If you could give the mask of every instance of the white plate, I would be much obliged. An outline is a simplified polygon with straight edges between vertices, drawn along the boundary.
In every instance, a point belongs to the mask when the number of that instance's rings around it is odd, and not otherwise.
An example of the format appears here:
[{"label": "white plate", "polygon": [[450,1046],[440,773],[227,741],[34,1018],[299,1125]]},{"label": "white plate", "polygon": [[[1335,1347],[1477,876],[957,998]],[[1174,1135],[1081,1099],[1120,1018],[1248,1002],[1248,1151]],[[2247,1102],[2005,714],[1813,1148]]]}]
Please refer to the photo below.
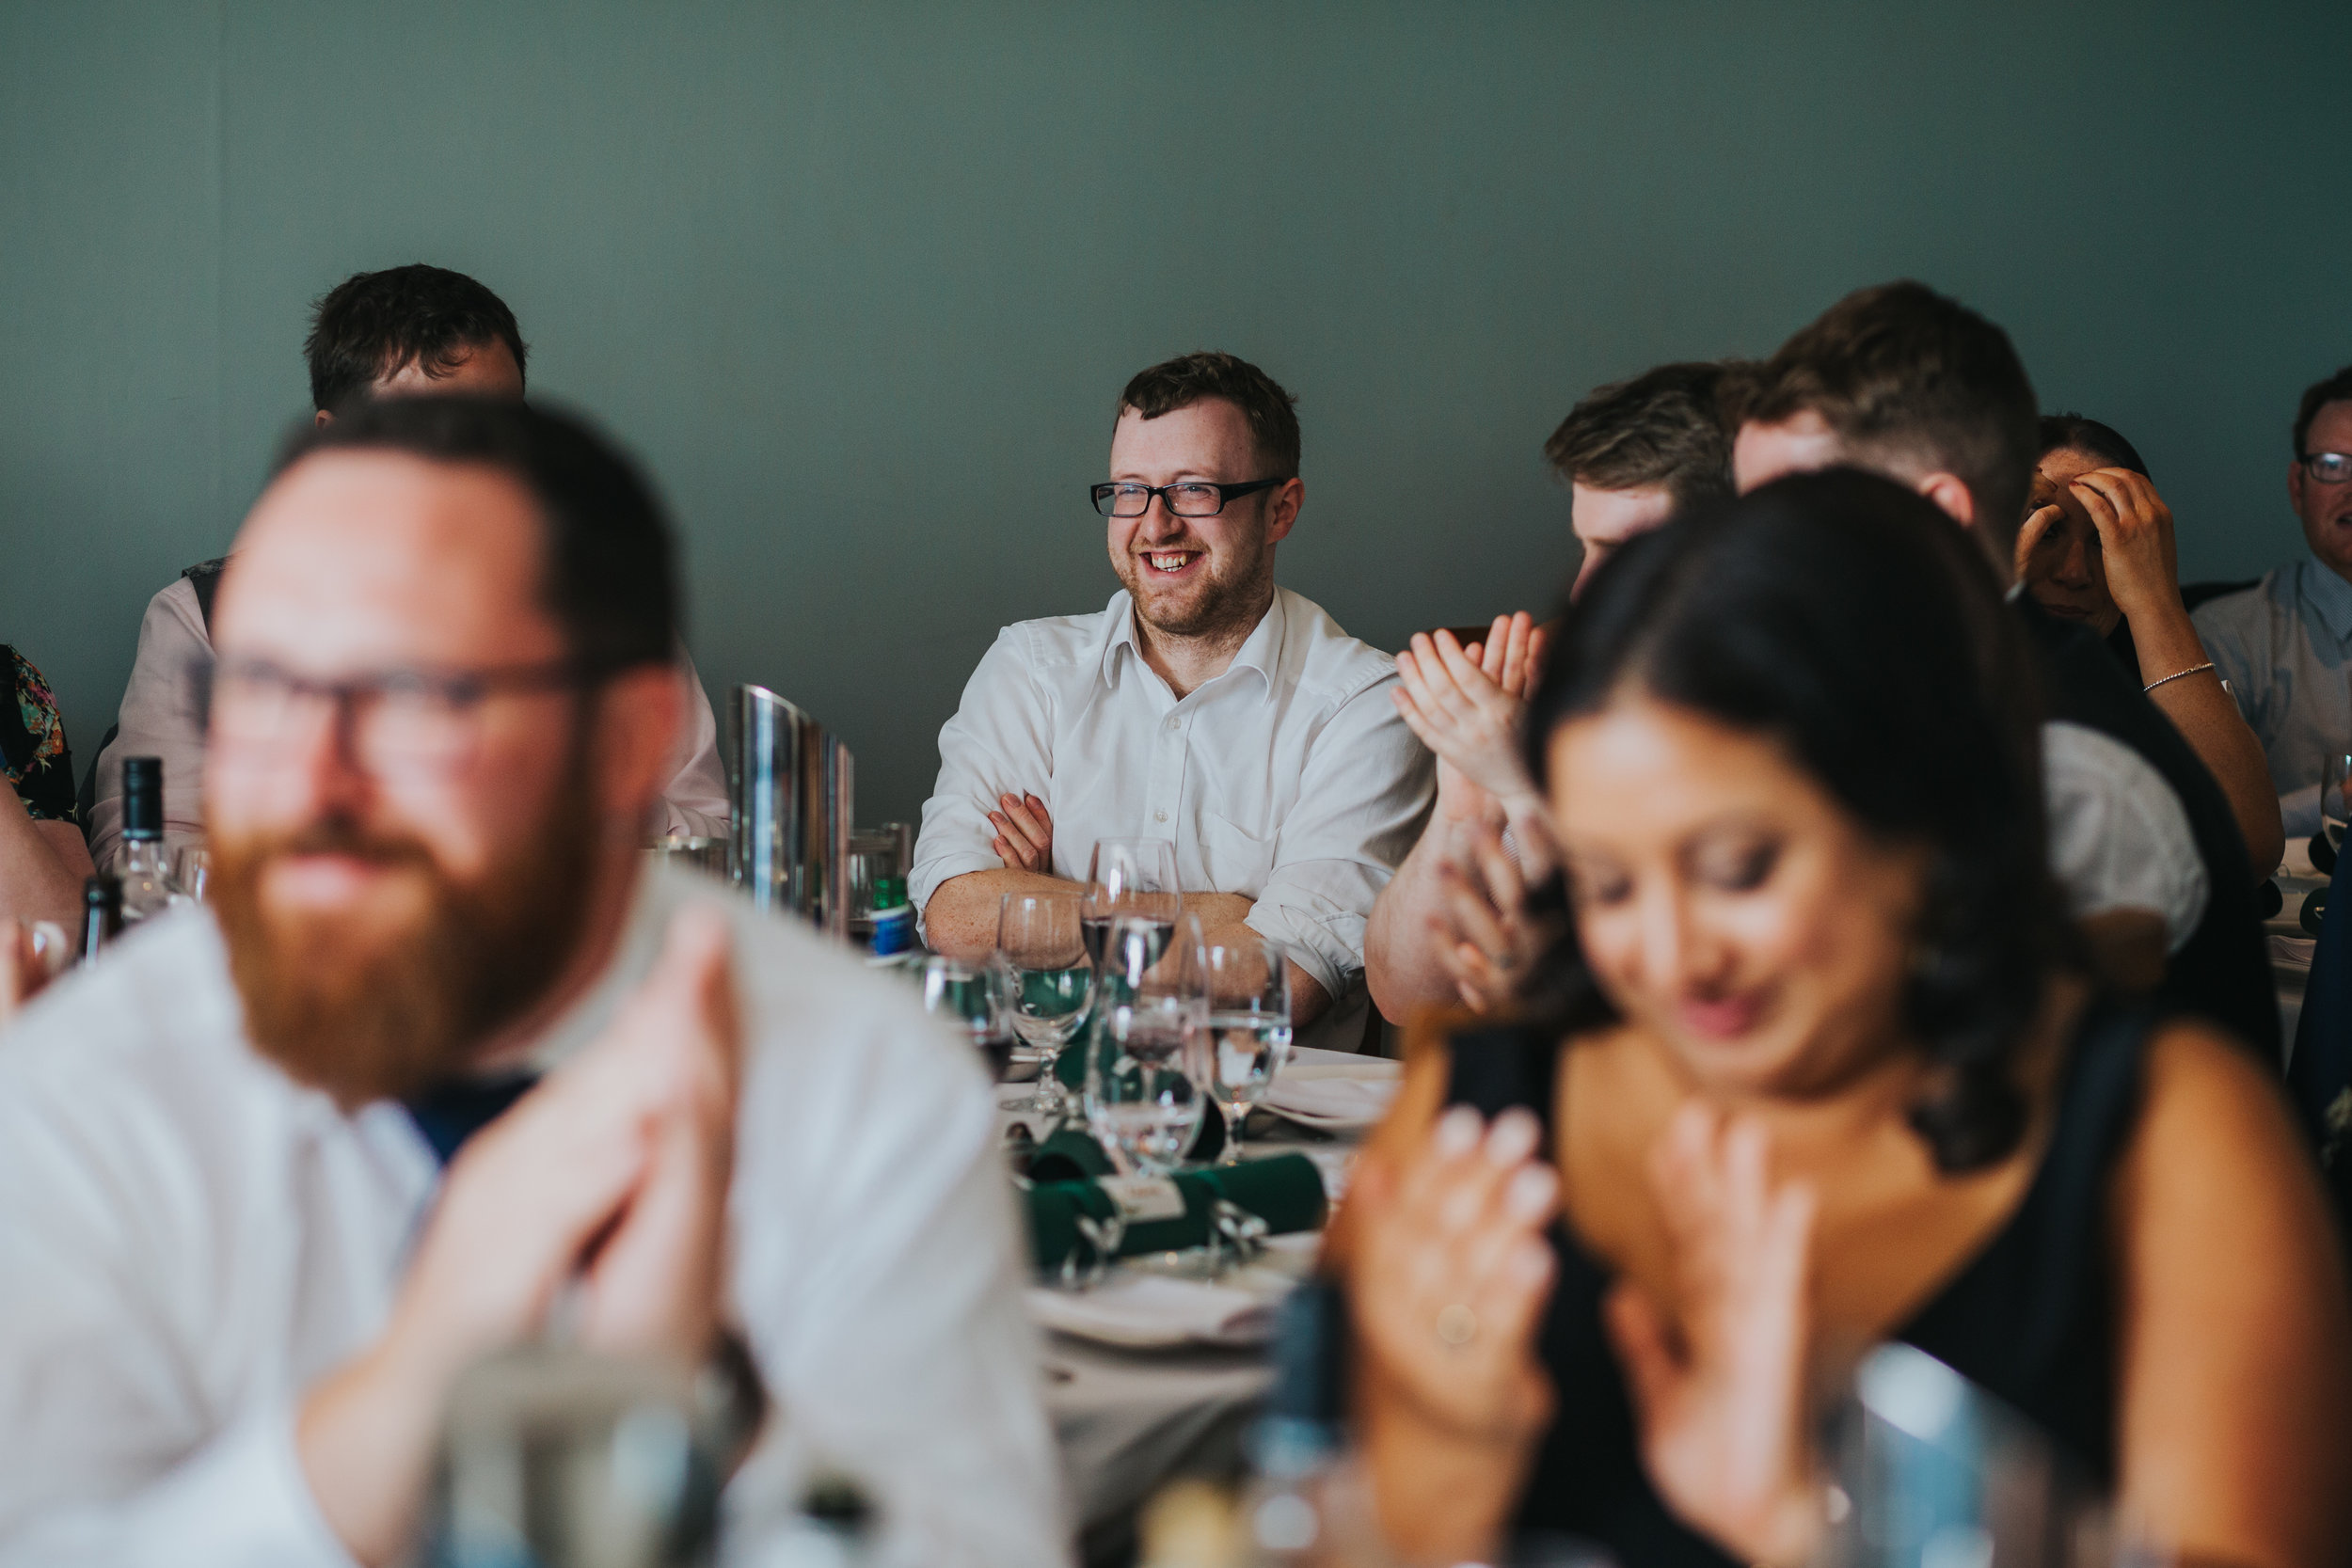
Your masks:
[{"label": "white plate", "polygon": [[1385,1116],[1401,1086],[1401,1065],[1393,1060],[1304,1049],[1280,1069],[1263,1102],[1265,1108],[1301,1125],[1323,1131],[1349,1131],[1372,1127]]}]

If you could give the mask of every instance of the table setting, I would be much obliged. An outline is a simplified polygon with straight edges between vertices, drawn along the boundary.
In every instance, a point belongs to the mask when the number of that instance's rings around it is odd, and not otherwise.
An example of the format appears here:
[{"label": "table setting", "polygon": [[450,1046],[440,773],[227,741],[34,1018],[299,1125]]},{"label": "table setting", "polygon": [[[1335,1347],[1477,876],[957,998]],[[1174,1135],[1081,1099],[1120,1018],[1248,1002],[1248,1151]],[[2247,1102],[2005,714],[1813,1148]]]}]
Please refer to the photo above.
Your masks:
[{"label": "table setting", "polygon": [[1003,896],[993,952],[924,956],[920,967],[926,1008],[969,1039],[995,1075],[1008,1175],[1021,1196],[1034,1275],[1025,1299],[1041,1341],[1046,1402],[1060,1439],[1069,1491],[1083,1531],[1114,1528],[1171,1472],[1221,1461],[1272,1374],[1264,1354],[1279,1302],[1311,1271],[1329,1208],[1343,1193],[1358,1141],[1385,1113],[1402,1083],[1397,1062],[1295,1046],[1288,966],[1279,948],[1249,932],[1205,932],[1176,887],[1172,845],[1152,840],[1104,840],[1094,848],[1083,887]]}]

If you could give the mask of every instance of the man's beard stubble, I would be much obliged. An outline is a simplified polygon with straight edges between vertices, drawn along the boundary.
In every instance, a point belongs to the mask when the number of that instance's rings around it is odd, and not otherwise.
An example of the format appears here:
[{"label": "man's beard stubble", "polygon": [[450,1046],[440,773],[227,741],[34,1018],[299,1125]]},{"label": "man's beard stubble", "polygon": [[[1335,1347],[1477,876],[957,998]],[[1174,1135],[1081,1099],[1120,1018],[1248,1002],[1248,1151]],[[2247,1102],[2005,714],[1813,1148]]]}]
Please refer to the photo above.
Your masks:
[{"label": "man's beard stubble", "polygon": [[[445,873],[425,845],[407,836],[373,834],[346,817],[327,818],[290,833],[215,842],[214,901],[252,1043],[297,1081],[327,1092],[347,1109],[379,1099],[405,1099],[463,1069],[476,1049],[546,996],[577,947],[586,918],[598,834],[584,768],[574,766],[532,836],[501,848],[479,882],[458,883]],[[283,918],[262,906],[260,883],[275,860],[308,853],[335,853],[402,869],[424,886],[424,912],[389,936],[361,919],[347,928],[331,917]]]}]

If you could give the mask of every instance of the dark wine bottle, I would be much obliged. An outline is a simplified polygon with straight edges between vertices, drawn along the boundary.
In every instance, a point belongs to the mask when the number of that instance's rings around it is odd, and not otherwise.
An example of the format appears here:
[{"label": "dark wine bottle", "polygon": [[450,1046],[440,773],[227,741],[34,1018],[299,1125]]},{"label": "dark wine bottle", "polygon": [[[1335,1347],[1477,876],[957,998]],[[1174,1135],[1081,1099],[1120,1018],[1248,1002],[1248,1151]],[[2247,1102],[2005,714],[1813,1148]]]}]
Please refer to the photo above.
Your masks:
[{"label": "dark wine bottle", "polygon": [[111,876],[102,874],[87,879],[85,888],[81,962],[86,965],[95,961],[101,950],[119,933],[122,924],[121,890],[119,881]]}]

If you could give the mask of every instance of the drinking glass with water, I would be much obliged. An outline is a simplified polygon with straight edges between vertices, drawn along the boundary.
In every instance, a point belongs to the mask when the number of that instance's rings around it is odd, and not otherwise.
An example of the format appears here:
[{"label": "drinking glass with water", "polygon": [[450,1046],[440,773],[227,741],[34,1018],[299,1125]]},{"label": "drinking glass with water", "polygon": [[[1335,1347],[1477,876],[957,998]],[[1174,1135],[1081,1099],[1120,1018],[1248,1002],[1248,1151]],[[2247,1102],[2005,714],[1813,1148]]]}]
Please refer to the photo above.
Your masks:
[{"label": "drinking glass with water", "polygon": [[946,1022],[969,1040],[992,1070],[994,1079],[1001,1081],[1009,1066],[1016,1037],[1005,1019],[996,969],[987,964],[976,968],[952,958],[935,955],[926,961],[924,972],[924,1005],[927,1012]]},{"label": "drinking glass with water", "polygon": [[[1105,956],[1132,979],[1102,996],[1089,1040],[1084,1106],[1089,1129],[1124,1171],[1165,1177],[1177,1169],[1199,1129],[1207,1099],[1192,1075],[1192,1055],[1208,1013],[1199,924],[1189,917],[1170,924],[1167,937],[1152,916],[1115,918],[1105,937]],[[1156,962],[1144,958],[1154,943],[1165,944]]]},{"label": "drinking glass with water", "polygon": [[1068,1099],[1055,1069],[1059,1053],[1080,1025],[1094,990],[1094,975],[1081,927],[1082,894],[1073,893],[1006,894],[1000,902],[996,956],[1005,1017],[1015,1035],[1035,1052],[1041,1064],[1035,1094],[1009,1109],[1030,1112],[1057,1119],[1068,1115]]},{"label": "drinking glass with water", "polygon": [[1219,1101],[1226,1117],[1226,1144],[1219,1164],[1238,1164],[1242,1157],[1243,1124],[1250,1109],[1261,1101],[1290,1053],[1293,1031],[1287,965],[1279,947],[1263,940],[1202,944],[1201,952],[1208,1014],[1196,1044],[1194,1072],[1200,1086]]}]

